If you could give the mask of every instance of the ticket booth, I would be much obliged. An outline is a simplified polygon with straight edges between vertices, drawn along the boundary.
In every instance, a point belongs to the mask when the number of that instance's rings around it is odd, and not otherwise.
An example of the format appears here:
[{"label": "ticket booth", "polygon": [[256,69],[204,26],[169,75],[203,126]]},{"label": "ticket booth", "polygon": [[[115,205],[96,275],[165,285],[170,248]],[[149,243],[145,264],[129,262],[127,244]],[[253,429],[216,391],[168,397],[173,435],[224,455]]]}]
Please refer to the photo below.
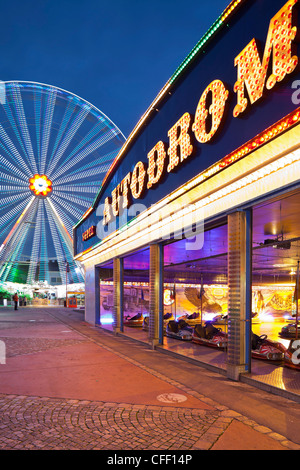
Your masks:
[{"label": "ticket booth", "polygon": [[68,293],[67,304],[67,306],[70,308],[76,308],[77,306],[77,299],[75,295],[73,294],[69,295]]}]

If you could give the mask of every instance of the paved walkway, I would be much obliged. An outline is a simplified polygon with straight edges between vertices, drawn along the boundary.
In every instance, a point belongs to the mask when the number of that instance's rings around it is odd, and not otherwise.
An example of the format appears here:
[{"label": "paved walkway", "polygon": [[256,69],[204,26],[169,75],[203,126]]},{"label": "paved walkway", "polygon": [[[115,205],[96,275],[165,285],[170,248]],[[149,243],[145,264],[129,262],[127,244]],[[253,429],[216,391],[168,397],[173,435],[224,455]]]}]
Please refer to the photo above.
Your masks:
[{"label": "paved walkway", "polygon": [[245,384],[232,382],[217,374],[166,355],[124,338],[120,338],[84,322],[82,313],[62,308],[26,308],[15,311],[8,308],[0,308],[0,339],[6,350],[6,364],[0,364],[0,449],[69,450],[120,450],[181,451],[230,449],[239,450],[279,450],[300,449],[300,409],[299,404],[281,397],[274,396]]}]

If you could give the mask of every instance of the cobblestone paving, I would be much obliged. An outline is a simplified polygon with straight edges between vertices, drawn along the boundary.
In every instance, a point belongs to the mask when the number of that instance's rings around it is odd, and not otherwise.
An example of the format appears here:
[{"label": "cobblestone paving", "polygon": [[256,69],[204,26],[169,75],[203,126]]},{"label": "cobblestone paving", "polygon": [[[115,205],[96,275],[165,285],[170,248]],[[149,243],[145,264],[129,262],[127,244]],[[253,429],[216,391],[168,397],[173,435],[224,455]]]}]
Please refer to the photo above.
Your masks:
[{"label": "cobblestone paving", "polygon": [[156,450],[160,449],[187,450],[193,449],[197,442],[204,434],[214,436],[215,440],[232,419],[220,418],[219,413],[205,410],[187,409],[144,405],[144,406],[86,401],[5,395],[0,395],[1,418],[0,431],[0,448],[8,450],[42,449],[47,450],[79,449],[120,450]]},{"label": "cobblestone paving", "polygon": [[30,354],[43,351],[52,349],[57,347],[66,346],[82,343],[87,341],[83,340],[65,340],[41,338],[15,338],[5,337],[1,336],[1,340],[5,342],[6,348],[6,357],[8,358],[16,356]]}]

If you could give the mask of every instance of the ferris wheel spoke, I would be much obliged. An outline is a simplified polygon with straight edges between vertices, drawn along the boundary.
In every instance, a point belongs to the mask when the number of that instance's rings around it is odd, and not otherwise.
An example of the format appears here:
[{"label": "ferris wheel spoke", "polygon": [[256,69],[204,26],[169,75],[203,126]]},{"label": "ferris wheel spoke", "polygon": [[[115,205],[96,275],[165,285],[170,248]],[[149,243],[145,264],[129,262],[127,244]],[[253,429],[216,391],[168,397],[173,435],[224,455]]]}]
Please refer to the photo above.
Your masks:
[{"label": "ferris wheel spoke", "polygon": [[49,205],[46,205],[46,210],[50,227],[51,234],[55,249],[57,261],[61,278],[64,283],[66,281],[65,266],[65,258],[64,254],[59,237],[59,235],[58,230],[56,226],[55,221],[49,207]]},{"label": "ferris wheel spoke", "polygon": [[52,179],[54,180],[63,173],[65,173],[68,169],[84,160],[87,156],[91,156],[101,148],[101,155],[97,159],[99,163],[103,163],[109,160],[111,161],[116,155],[116,151],[112,152],[110,151],[105,153],[105,144],[107,144],[116,137],[116,133],[110,128],[105,134],[100,136],[94,141],[90,143],[84,148],[78,152],[74,151],[64,163],[64,164],[60,166],[54,174],[52,174]]},{"label": "ferris wheel spoke", "polygon": [[11,174],[8,173],[3,171],[0,171],[0,181],[4,182],[5,183],[14,184],[18,185],[22,184],[22,187],[28,189],[28,184],[24,185],[24,180],[21,180],[21,179],[11,175]]},{"label": "ferris wheel spoke", "polygon": [[[23,194],[26,192],[27,194],[28,185],[22,185],[18,186],[18,184],[14,185],[13,186],[9,180],[9,185],[8,182],[6,180],[2,180],[1,175],[0,177],[0,191],[2,195],[11,195],[12,193],[13,192]],[[6,184],[1,184],[1,183],[5,183]]]},{"label": "ferris wheel spoke", "polygon": [[37,88],[34,92],[34,104],[33,102],[34,111],[35,127],[37,154],[37,160],[40,164],[41,158],[41,148],[40,150],[41,144],[40,145],[41,139],[41,125],[42,117],[41,113],[42,103],[42,92],[40,88]]},{"label": "ferris wheel spoke", "polygon": [[[75,165],[78,165],[83,159],[85,162],[83,168],[89,165],[101,165],[109,163],[109,166],[116,156],[119,150],[115,148],[112,151],[109,145],[111,140],[115,137],[115,133],[111,130],[103,136],[99,138],[94,142],[80,152],[76,154],[68,164],[59,169],[59,171],[53,175],[53,179],[57,178],[60,174]],[[99,149],[101,149],[100,155],[99,157]],[[89,160],[85,159],[88,155]]]},{"label": "ferris wheel spoke", "polygon": [[107,128],[107,124],[102,120],[96,124],[87,134],[85,137],[80,140],[77,146],[71,151],[69,155],[67,155],[64,161],[64,163],[66,162],[76,154],[77,154],[82,151],[84,147],[86,147],[89,143],[95,139],[97,135],[103,133],[106,128]]},{"label": "ferris wheel spoke", "polygon": [[74,217],[73,217],[69,215],[65,212],[62,212],[60,208],[57,207],[57,204],[56,207],[57,211],[59,214],[62,222],[68,233],[72,233],[72,231],[74,223]]},{"label": "ferris wheel spoke", "polygon": [[12,94],[16,111],[18,116],[19,121],[24,144],[25,144],[29,162],[30,162],[33,173],[38,173],[36,162],[34,155],[31,141],[24,110],[23,103],[20,90],[17,86],[12,89]]},{"label": "ferris wheel spoke", "polygon": [[48,94],[46,101],[46,105],[45,109],[44,120],[43,120],[45,124],[43,128],[42,136],[41,155],[41,173],[45,173],[46,164],[46,160],[48,151],[50,135],[56,99],[56,92]]},{"label": "ferris wheel spoke", "polygon": [[5,151],[5,153],[9,155],[13,161],[18,162],[19,166],[20,164],[28,176],[32,173],[29,167],[25,162],[19,151],[18,151],[16,147],[0,123],[0,144],[1,148]]},{"label": "ferris wheel spoke", "polygon": [[36,276],[37,267],[39,258],[41,234],[41,223],[42,225],[41,216],[41,211],[42,207],[41,200],[37,200],[37,203],[35,208],[36,214],[36,225],[34,231],[32,247],[30,260],[30,264],[27,277],[27,283],[31,283]]},{"label": "ferris wheel spoke", "polygon": [[3,230],[7,230],[8,224],[15,220],[22,212],[26,207],[31,200],[31,195],[29,195],[21,201],[17,206],[13,205],[13,208],[9,211],[0,216],[0,224],[1,230],[0,234]]},{"label": "ferris wheel spoke", "polygon": [[56,203],[62,212],[65,212],[71,214],[75,219],[79,220],[82,215],[82,212],[74,206],[68,203],[68,201],[64,201],[53,194],[51,200]]},{"label": "ferris wheel spoke", "polygon": [[[24,169],[26,169],[28,174],[31,174],[31,169],[27,164],[25,160],[14,144],[1,124],[0,125],[0,131],[1,147],[5,149],[9,154],[10,152],[14,158],[22,165]],[[16,138],[16,142],[21,148],[23,156],[27,154],[20,134],[19,129],[13,116],[11,108],[10,103],[13,99],[11,95],[11,90],[8,86],[6,88],[7,99],[3,105],[4,110],[14,132]],[[6,149],[2,144],[4,141]]]},{"label": "ferris wheel spoke", "polygon": [[[32,220],[32,212],[31,208],[35,206],[35,200],[32,198],[30,202],[17,221],[14,225],[8,236],[1,247],[0,256],[0,278],[3,282],[7,279],[13,281],[18,270],[18,263],[22,257],[24,245],[28,235],[28,231],[30,227],[30,220]],[[35,209],[33,209],[33,210],[35,214]]]},{"label": "ferris wheel spoke", "polygon": [[[22,204],[25,195],[27,195],[27,193],[25,194],[23,190],[22,192],[18,194],[14,194],[13,196],[3,197],[1,200],[2,207],[5,207],[5,213],[7,210],[10,206],[14,207],[20,203]],[[0,208],[0,215],[4,210]],[[1,185],[0,187],[1,189]]]},{"label": "ferris wheel spoke", "polygon": [[51,160],[46,172],[50,175],[48,176],[51,177],[52,172],[57,165],[74,136],[85,119],[89,112],[89,109],[85,108],[76,114],[75,113],[75,118],[72,123],[70,127],[64,137],[56,153],[54,156],[53,160]]},{"label": "ferris wheel spoke", "polygon": [[22,182],[27,178],[27,176],[19,167],[19,166],[14,164],[2,155],[0,153],[0,167],[8,171]]},{"label": "ferris wheel spoke", "polygon": [[18,253],[20,255],[18,248],[18,244],[19,246],[22,244],[23,240],[27,234],[28,229],[28,225],[27,227],[25,226],[17,225],[12,233],[10,238],[6,244],[4,245],[4,249],[1,250],[0,257],[1,261],[5,260],[6,261],[9,259],[12,254],[16,257]]},{"label": "ferris wheel spoke", "polygon": [[40,260],[39,279],[41,281],[46,280],[49,284],[50,282],[49,267],[48,261],[47,236],[46,226],[45,211],[45,202],[43,201],[42,223],[41,224],[42,227],[41,234]]},{"label": "ferris wheel spoke", "polygon": [[[70,234],[72,233],[74,224],[74,220],[76,220],[73,215],[66,210],[65,210],[63,205],[58,203],[55,199],[51,198],[51,203],[56,212],[59,216],[59,217],[67,232]],[[85,210],[83,209],[80,213],[80,218],[85,211]]]},{"label": "ferris wheel spoke", "polygon": [[66,233],[64,226],[57,216],[57,213],[55,209],[52,204],[47,201],[46,206],[46,210],[48,215],[52,236],[54,241],[61,278],[66,282],[66,275],[65,262],[67,261],[70,266],[74,264],[72,252],[72,244]]},{"label": "ferris wheel spoke", "polygon": [[[94,194],[98,191],[99,187],[99,183],[95,182],[91,182],[85,183],[81,182],[79,183],[74,183],[71,185],[67,185],[63,183],[56,183],[55,186],[57,189],[63,191],[67,193],[74,193],[78,195],[82,193],[86,194],[86,195],[90,193]],[[89,195],[88,199],[90,202],[91,198]]]},{"label": "ferris wheel spoke", "polygon": [[15,177],[8,173],[3,171],[0,171],[0,182],[9,186],[9,185],[13,185],[13,188],[26,190],[26,193],[28,190],[28,186],[29,186],[25,181]]},{"label": "ferris wheel spoke", "polygon": [[101,175],[105,175],[110,166],[109,164],[103,164],[105,165],[101,165],[101,167],[97,166],[93,168],[86,170],[70,172],[67,176],[63,177],[59,180],[61,184],[62,183],[67,183],[79,181],[87,181],[85,182],[91,181],[91,178],[95,179],[95,170],[97,170],[96,177],[97,175],[97,180],[99,183],[99,175],[101,181]]},{"label": "ferris wheel spoke", "polygon": [[48,159],[48,164],[47,173],[49,173],[49,166],[51,163],[57,151],[59,145],[60,145],[67,128],[69,122],[76,106],[73,103],[69,102],[63,116],[62,120],[59,125],[59,127],[55,141],[51,154],[49,154]]},{"label": "ferris wheel spoke", "polygon": [[66,202],[69,201],[81,207],[85,210],[90,206],[90,200],[91,199],[86,196],[82,196],[68,193],[63,191],[55,190],[54,194]]},{"label": "ferris wheel spoke", "polygon": [[1,229],[0,230],[0,234],[2,243],[0,247],[0,253],[14,235],[21,223],[27,215],[30,209],[31,205],[35,205],[34,204],[35,199],[31,197],[28,202],[26,199],[26,205],[24,209],[23,204],[18,205],[18,212],[11,217],[5,224],[0,224]]},{"label": "ferris wheel spoke", "polygon": [[19,266],[23,252],[23,248],[27,237],[28,232],[28,228],[21,226],[18,231],[14,236],[11,245],[7,251],[4,263],[6,267],[5,273],[2,280],[8,280],[14,282],[19,270]]}]

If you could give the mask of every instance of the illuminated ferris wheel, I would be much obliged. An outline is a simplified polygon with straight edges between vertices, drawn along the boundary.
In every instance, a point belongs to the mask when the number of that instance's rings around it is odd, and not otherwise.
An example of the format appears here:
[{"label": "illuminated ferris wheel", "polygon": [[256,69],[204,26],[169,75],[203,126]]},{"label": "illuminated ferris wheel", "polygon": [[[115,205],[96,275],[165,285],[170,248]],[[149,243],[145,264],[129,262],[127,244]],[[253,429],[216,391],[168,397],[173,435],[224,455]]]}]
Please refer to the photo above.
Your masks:
[{"label": "illuminated ferris wheel", "polygon": [[31,82],[11,81],[1,83],[0,100],[0,281],[20,282],[29,284],[38,281],[46,281],[51,284],[55,271],[63,284],[66,280],[66,262],[69,267],[68,282],[75,283],[83,281],[82,273],[73,258],[72,229],[74,225],[91,205],[96,196],[105,175],[125,140],[123,134],[102,112],[86,101],[71,93],[52,86]]}]

